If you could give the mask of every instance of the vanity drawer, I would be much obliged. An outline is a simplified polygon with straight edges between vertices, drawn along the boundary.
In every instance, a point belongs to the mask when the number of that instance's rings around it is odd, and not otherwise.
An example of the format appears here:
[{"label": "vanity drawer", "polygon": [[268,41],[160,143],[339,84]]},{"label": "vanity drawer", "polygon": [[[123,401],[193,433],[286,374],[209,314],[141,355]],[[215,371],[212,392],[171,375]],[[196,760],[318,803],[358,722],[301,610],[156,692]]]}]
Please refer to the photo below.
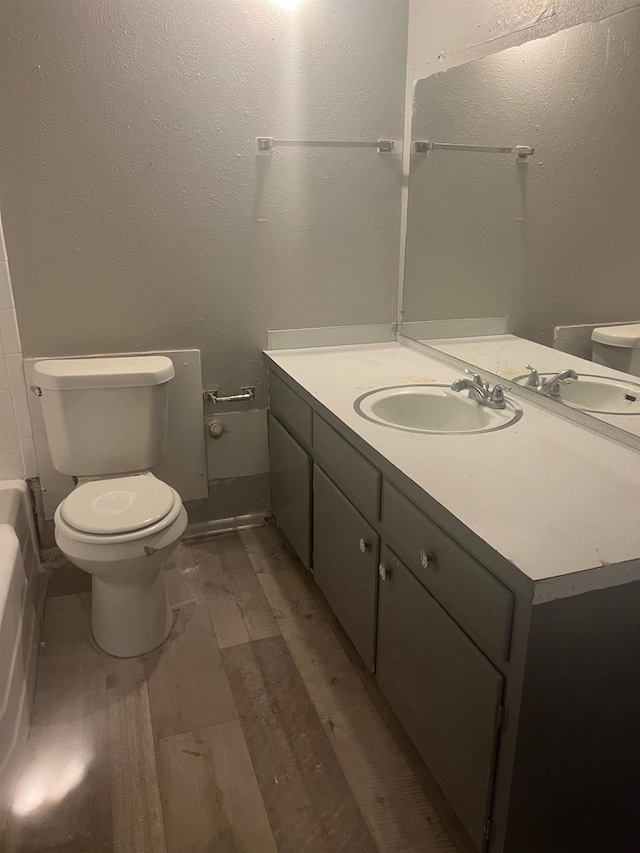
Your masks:
[{"label": "vanity drawer", "polygon": [[310,449],[312,442],[312,408],[276,375],[270,371],[269,378],[269,402],[271,412],[288,427],[291,433]]},{"label": "vanity drawer", "polygon": [[382,506],[382,525],[389,543],[413,573],[480,648],[495,659],[508,660],[514,600],[512,592],[388,482],[384,480]]},{"label": "vanity drawer", "polygon": [[380,473],[370,462],[335,430],[314,412],[313,420],[314,456],[316,460],[333,481],[370,523],[379,521],[380,501]]}]

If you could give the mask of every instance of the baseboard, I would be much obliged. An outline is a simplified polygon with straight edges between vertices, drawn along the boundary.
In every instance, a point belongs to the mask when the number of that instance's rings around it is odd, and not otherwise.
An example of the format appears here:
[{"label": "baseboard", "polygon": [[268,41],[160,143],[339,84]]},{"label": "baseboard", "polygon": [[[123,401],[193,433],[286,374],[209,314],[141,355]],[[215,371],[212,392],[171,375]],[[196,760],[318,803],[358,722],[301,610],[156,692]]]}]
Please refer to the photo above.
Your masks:
[{"label": "baseboard", "polygon": [[184,540],[193,540],[248,529],[265,526],[270,520],[270,516],[263,512],[261,513],[254,513],[223,519],[212,520],[190,524],[188,525],[184,535]]}]

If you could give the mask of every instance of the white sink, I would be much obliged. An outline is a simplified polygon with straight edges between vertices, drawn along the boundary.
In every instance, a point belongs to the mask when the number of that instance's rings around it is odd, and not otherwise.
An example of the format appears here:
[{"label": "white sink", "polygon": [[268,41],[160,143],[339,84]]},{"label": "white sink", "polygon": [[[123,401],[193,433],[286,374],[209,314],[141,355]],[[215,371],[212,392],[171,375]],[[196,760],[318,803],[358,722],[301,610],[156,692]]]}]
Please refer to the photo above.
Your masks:
[{"label": "white sink", "polygon": [[[565,404],[585,411],[602,414],[640,414],[640,384],[600,376],[580,374],[579,379],[560,386],[560,400]],[[526,386],[528,377],[523,375],[515,380],[519,384]],[[554,375],[553,373],[542,373],[540,378],[547,379]]]},{"label": "white sink", "polygon": [[408,385],[383,388],[364,394],[355,401],[355,409],[363,417],[376,423],[414,432],[440,434],[465,434],[490,431],[503,428],[516,422],[522,416],[522,411],[507,400],[505,409],[492,409],[469,399],[466,392],[457,393],[445,385]]}]

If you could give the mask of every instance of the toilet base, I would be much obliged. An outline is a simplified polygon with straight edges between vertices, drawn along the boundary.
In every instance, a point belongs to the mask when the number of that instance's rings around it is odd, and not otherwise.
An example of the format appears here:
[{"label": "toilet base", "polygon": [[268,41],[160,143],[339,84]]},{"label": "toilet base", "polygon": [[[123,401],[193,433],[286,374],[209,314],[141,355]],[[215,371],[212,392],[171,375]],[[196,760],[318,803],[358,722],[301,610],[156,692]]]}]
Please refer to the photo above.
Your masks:
[{"label": "toilet base", "polygon": [[187,513],[182,506],[178,518],[166,529],[146,537],[123,542],[114,542],[95,537],[90,541],[79,540],[60,524],[56,525],[56,541],[61,550],[72,563],[92,575],[92,626],[94,639],[98,646],[112,656],[125,658],[143,655],[160,646],[168,637],[173,625],[173,616],[167,597],[162,566],[177,545],[187,525]]},{"label": "toilet base", "polygon": [[170,634],[173,623],[173,616],[167,597],[163,574],[161,569],[146,577],[140,578],[134,583],[119,584],[93,575],[92,581],[92,630],[95,641],[102,650],[115,657],[127,658],[146,654],[162,644]]}]

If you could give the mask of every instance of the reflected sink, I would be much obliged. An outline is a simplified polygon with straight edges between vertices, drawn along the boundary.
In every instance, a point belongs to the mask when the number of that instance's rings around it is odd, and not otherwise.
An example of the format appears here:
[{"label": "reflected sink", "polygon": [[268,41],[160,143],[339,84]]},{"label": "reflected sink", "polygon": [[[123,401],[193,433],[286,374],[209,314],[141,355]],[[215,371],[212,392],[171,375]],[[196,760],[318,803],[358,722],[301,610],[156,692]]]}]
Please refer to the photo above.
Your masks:
[{"label": "reflected sink", "polygon": [[514,424],[521,416],[523,412],[509,401],[504,409],[492,409],[469,399],[466,392],[453,392],[448,385],[404,385],[377,389],[363,395],[356,400],[354,406],[358,414],[370,421],[406,431],[436,434],[467,434],[493,431]]},{"label": "reflected sink", "polygon": [[[581,410],[598,414],[640,414],[640,384],[601,376],[580,374],[579,379],[570,383],[561,385],[560,400],[567,405]],[[528,376],[519,376],[514,381],[526,387]],[[552,373],[542,373],[540,378],[545,379],[555,375]]]}]

